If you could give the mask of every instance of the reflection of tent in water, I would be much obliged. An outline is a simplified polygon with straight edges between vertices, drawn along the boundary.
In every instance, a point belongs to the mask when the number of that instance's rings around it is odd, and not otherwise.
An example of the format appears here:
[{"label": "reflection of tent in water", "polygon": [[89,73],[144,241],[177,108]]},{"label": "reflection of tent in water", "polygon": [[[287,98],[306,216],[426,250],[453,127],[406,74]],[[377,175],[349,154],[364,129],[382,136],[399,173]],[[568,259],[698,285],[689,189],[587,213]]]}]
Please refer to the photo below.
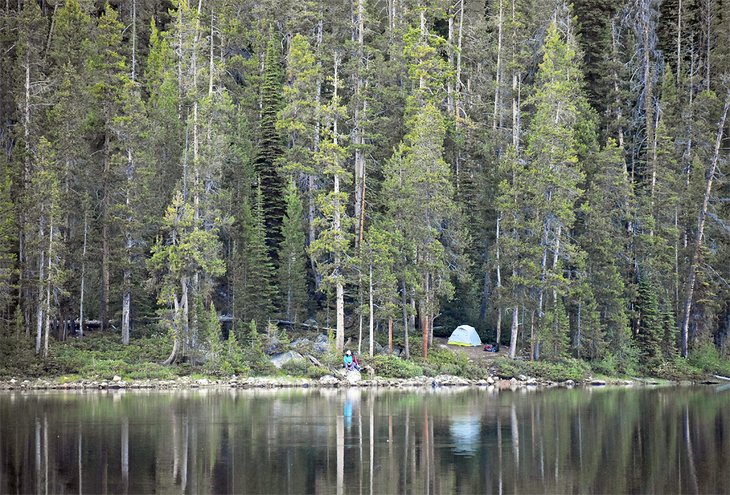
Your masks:
[{"label": "reflection of tent in water", "polygon": [[452,419],[450,426],[450,431],[454,444],[453,450],[456,455],[472,456],[478,451],[481,424],[479,416],[457,416]]},{"label": "reflection of tent in water", "polygon": [[452,333],[448,341],[448,344],[466,346],[480,346],[482,343],[474,327],[467,325],[459,325]]}]

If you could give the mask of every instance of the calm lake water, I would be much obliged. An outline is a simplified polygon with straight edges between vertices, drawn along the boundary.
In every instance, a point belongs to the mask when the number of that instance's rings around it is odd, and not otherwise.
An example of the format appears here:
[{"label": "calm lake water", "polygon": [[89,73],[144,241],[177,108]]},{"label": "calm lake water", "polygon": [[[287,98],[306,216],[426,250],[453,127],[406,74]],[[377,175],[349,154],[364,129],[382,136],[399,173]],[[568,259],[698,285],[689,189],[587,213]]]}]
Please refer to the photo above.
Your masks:
[{"label": "calm lake water", "polygon": [[730,493],[730,386],[708,386],[690,388],[565,390],[501,392],[474,389],[397,391],[373,390],[230,390],[67,392],[0,392],[0,493],[354,493],[361,494],[420,493]]}]

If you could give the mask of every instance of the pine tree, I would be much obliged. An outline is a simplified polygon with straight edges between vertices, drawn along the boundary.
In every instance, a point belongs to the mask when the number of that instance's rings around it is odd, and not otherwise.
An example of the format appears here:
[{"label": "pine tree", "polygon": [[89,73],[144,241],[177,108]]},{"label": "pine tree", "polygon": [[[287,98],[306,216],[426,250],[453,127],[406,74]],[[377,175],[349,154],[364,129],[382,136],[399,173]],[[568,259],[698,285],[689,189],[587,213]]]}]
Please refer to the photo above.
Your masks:
[{"label": "pine tree", "polygon": [[260,178],[264,201],[264,212],[267,243],[270,256],[275,263],[278,247],[281,241],[281,224],[284,212],[283,193],[285,183],[279,165],[279,159],[282,154],[282,140],[279,132],[276,127],[277,115],[281,107],[282,99],[282,80],[280,54],[273,34],[270,30],[264,63],[264,72],[260,92],[261,108],[258,138],[254,160],[255,171]]},{"label": "pine tree", "polygon": [[655,369],[660,364],[663,357],[662,351],[660,345],[664,335],[663,320],[657,295],[657,290],[655,286],[646,280],[640,280],[638,287],[638,291],[636,303],[637,319],[637,331],[635,338],[643,365],[650,371]]},{"label": "pine tree", "polygon": [[348,227],[350,219],[346,216],[347,194],[341,188],[342,181],[347,175],[344,166],[346,151],[341,143],[342,137],[339,132],[338,124],[344,119],[345,109],[340,105],[341,101],[338,93],[339,81],[338,77],[339,59],[336,53],[334,59],[333,96],[328,106],[323,109],[324,123],[322,127],[322,137],[319,150],[314,156],[320,174],[331,181],[332,189],[322,191],[317,198],[321,217],[316,220],[320,229],[316,240],[309,245],[309,252],[323,276],[323,291],[335,287],[336,317],[336,350],[341,353],[344,349],[344,295],[346,280],[346,273],[351,240]]},{"label": "pine tree", "polygon": [[[505,251],[513,267],[513,287],[524,286],[532,299],[537,315],[538,336],[551,331],[542,319],[557,322],[562,321],[562,315],[546,316],[549,311],[562,311],[558,298],[566,295],[571,281],[565,277],[565,266],[580,257],[575,244],[570,234],[575,220],[575,206],[582,193],[580,186],[584,178],[578,159],[579,145],[579,129],[585,116],[582,111],[584,100],[581,90],[582,76],[577,64],[575,40],[569,35],[564,39],[553,20],[546,35],[543,59],[536,77],[535,92],[530,101],[535,105],[535,112],[527,135],[526,166],[516,164],[511,186],[504,189],[505,232],[513,239],[505,240],[505,245],[514,247],[514,252]],[[540,351],[540,339],[533,336],[533,357],[538,358]],[[520,247],[520,242],[532,246],[531,253]],[[563,342],[563,336],[553,336],[548,340]],[[557,331],[563,329],[563,325],[551,325]],[[535,246],[539,246],[540,252],[536,258]]]},{"label": "pine tree", "polygon": [[18,232],[11,194],[12,183],[8,166],[3,157],[0,157],[0,317],[7,325],[3,324],[0,330],[8,330],[15,310],[17,275],[18,274],[16,249]]},{"label": "pine tree", "polygon": [[234,294],[234,315],[236,320],[241,322],[254,321],[261,326],[273,316],[274,304],[274,294],[273,283],[275,274],[273,266],[269,257],[266,242],[265,213],[262,185],[256,189],[255,202],[252,207],[247,198],[241,206],[239,222],[240,228],[240,246],[236,246],[234,261],[234,265],[231,269],[231,275],[234,280],[233,284]]},{"label": "pine tree", "polygon": [[[196,326],[190,324],[193,322],[190,305],[190,294],[193,281],[196,275],[219,276],[225,274],[225,264],[220,255],[220,242],[217,236],[217,229],[203,229],[200,220],[195,218],[193,206],[178,192],[167,209],[162,225],[162,231],[151,251],[151,256],[147,262],[151,277],[147,284],[158,293],[158,304],[163,308],[172,308],[172,311],[163,310],[174,340],[173,350],[165,363],[170,364],[182,356],[191,355],[196,351],[199,343]],[[197,292],[196,297],[208,297],[205,293]]]},{"label": "pine tree", "polygon": [[307,298],[305,243],[303,208],[297,189],[293,181],[290,181],[285,198],[287,208],[282,225],[282,240],[278,256],[279,261],[278,274],[279,282],[278,286],[281,299],[279,306],[281,312],[288,321],[298,322],[305,315]]},{"label": "pine tree", "polygon": [[450,239],[457,240],[460,234],[457,228],[457,213],[449,168],[443,157],[445,130],[443,115],[432,104],[426,104],[413,118],[410,124],[411,130],[398,150],[384,168],[383,196],[386,200],[386,220],[392,223],[393,227],[402,233],[404,241],[401,252],[406,258],[406,263],[401,266],[400,280],[412,285],[418,299],[423,337],[423,355],[427,356],[430,334],[431,318],[439,312],[439,297],[450,298],[453,294],[453,286],[450,277],[450,265],[457,268],[458,262],[451,264],[449,249],[459,247],[458,242],[450,243]]},{"label": "pine tree", "polygon": [[[627,313],[629,290],[625,280],[632,269],[630,260],[624,254],[629,250],[630,238],[626,226],[633,224],[634,212],[633,190],[619,149],[613,139],[609,139],[607,144],[597,155],[590,170],[586,196],[587,202],[580,217],[581,225],[580,245],[586,254],[586,279],[595,298],[596,308],[600,317],[601,330],[605,335],[607,350],[621,362],[628,357],[628,346],[630,342],[629,320]],[[595,358],[602,358],[603,354],[596,354]]]}]

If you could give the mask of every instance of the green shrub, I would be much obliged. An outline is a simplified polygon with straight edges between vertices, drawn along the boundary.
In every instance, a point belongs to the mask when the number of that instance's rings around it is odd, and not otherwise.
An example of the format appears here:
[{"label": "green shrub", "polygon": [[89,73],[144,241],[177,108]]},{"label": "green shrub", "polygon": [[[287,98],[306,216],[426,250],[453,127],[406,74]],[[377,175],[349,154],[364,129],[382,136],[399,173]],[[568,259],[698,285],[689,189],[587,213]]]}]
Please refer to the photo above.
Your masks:
[{"label": "green shrub", "polygon": [[85,364],[80,371],[82,375],[88,378],[95,378],[105,380],[110,380],[116,375],[125,376],[132,371],[130,365],[121,360],[108,359],[98,360],[94,359],[89,363]]},{"label": "green shrub", "polygon": [[586,379],[589,374],[590,370],[586,362],[575,359],[567,359],[561,362],[536,361],[523,363],[523,374],[552,381],[559,382],[568,380],[579,381]]},{"label": "green shrub", "polygon": [[492,364],[495,374],[500,378],[505,379],[509,379],[513,377],[517,377],[520,373],[518,363],[519,362],[505,357],[500,357],[493,360]]},{"label": "green shrub", "polygon": [[376,374],[382,377],[389,378],[412,378],[425,375],[423,368],[412,361],[405,360],[394,356],[380,355],[373,357],[370,363],[374,369]]},{"label": "green shrub", "polygon": [[165,366],[158,363],[144,363],[136,366],[131,369],[128,374],[128,378],[138,380],[146,379],[155,380],[170,380],[176,378],[175,369],[168,366]]},{"label": "green shrub", "polygon": [[660,378],[677,381],[682,380],[696,380],[701,379],[704,375],[703,370],[694,366],[684,358],[677,357],[672,360],[661,363],[654,371],[654,375]]},{"label": "green shrub", "polygon": [[707,339],[696,344],[689,352],[689,362],[692,366],[709,374],[716,374],[726,376],[730,376],[730,361],[723,359],[714,344]]},{"label": "green shrub", "polygon": [[330,373],[326,368],[319,367],[314,365],[310,365],[307,369],[306,373],[306,377],[314,379],[318,379]]},{"label": "green shrub", "polygon": [[33,339],[22,337],[19,339],[12,337],[2,337],[0,340],[0,377],[38,377],[46,374],[46,363],[40,357],[35,355]]},{"label": "green shrub", "polygon": [[618,373],[618,365],[616,356],[612,353],[608,353],[603,359],[591,362],[591,366],[594,372],[604,375],[609,376],[616,376]]},{"label": "green shrub", "polygon": [[306,376],[309,369],[309,362],[304,360],[292,360],[282,364],[281,371],[288,375],[292,376],[301,377]]}]

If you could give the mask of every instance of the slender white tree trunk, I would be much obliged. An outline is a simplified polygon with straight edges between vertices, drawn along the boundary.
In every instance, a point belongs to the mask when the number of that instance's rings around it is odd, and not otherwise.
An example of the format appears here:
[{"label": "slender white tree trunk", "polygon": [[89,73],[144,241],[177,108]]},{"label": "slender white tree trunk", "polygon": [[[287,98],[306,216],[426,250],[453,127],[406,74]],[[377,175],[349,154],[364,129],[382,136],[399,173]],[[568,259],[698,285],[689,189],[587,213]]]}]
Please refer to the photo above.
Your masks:
[{"label": "slender white tree trunk", "polygon": [[494,102],[492,127],[495,131],[498,126],[501,105],[500,96],[502,80],[502,52],[503,30],[503,0],[498,0],[499,2],[498,12],[497,37],[497,57],[495,75],[495,83]]},{"label": "slender white tree trunk", "polygon": [[369,354],[371,358],[374,353],[374,308],[373,285],[373,268],[371,263],[369,266]]},{"label": "slender white tree trunk", "polygon": [[516,303],[513,308],[510,340],[509,357],[514,360],[516,356],[516,349],[518,333],[519,323],[519,307]]},{"label": "slender white tree trunk", "polygon": [[[37,300],[36,323],[36,331],[35,352],[37,356],[40,352],[41,348],[43,325],[44,305],[41,290],[40,288],[44,286],[45,258],[45,252],[43,248],[41,248],[39,253],[38,272],[38,287],[39,287]],[[44,222],[43,213],[41,213],[41,217],[39,221],[39,227],[38,231],[39,235],[39,243],[42,247],[44,238]]]},{"label": "slender white tree trunk", "polygon": [[88,213],[85,209],[84,220],[84,229],[82,250],[81,269],[80,291],[79,302],[79,336],[84,337],[84,328],[85,316],[84,312],[85,292],[86,268],[87,241],[88,239]]},{"label": "slender white tree trunk", "polygon": [[[341,271],[341,253],[338,252],[339,248],[335,251],[334,262],[337,271],[336,278],[336,345],[337,351],[341,353],[344,349],[344,286],[343,277]],[[340,197],[340,177],[338,173],[334,173],[334,200],[333,229],[338,245],[342,237],[341,226]],[[334,54],[334,97],[336,100],[338,93],[338,68],[339,64],[338,55]],[[333,123],[333,145],[338,146],[338,120],[336,114]]]},{"label": "slender white tree trunk", "polygon": [[44,359],[48,357],[49,345],[49,338],[51,322],[51,303],[52,281],[53,244],[53,231],[54,227],[53,220],[53,216],[52,212],[49,216],[48,243],[46,286],[45,315],[45,324],[44,347],[43,355]]},{"label": "slender white tree trunk", "polygon": [[706,184],[703,202],[697,220],[697,232],[689,268],[686,297],[685,299],[683,319],[681,330],[681,357],[688,357],[688,333],[696,274],[701,249],[704,230],[712,188],[713,182],[717,169],[724,130],[730,102],[730,89],[725,98],[724,109],[719,123],[714,152],[706,179]]}]

